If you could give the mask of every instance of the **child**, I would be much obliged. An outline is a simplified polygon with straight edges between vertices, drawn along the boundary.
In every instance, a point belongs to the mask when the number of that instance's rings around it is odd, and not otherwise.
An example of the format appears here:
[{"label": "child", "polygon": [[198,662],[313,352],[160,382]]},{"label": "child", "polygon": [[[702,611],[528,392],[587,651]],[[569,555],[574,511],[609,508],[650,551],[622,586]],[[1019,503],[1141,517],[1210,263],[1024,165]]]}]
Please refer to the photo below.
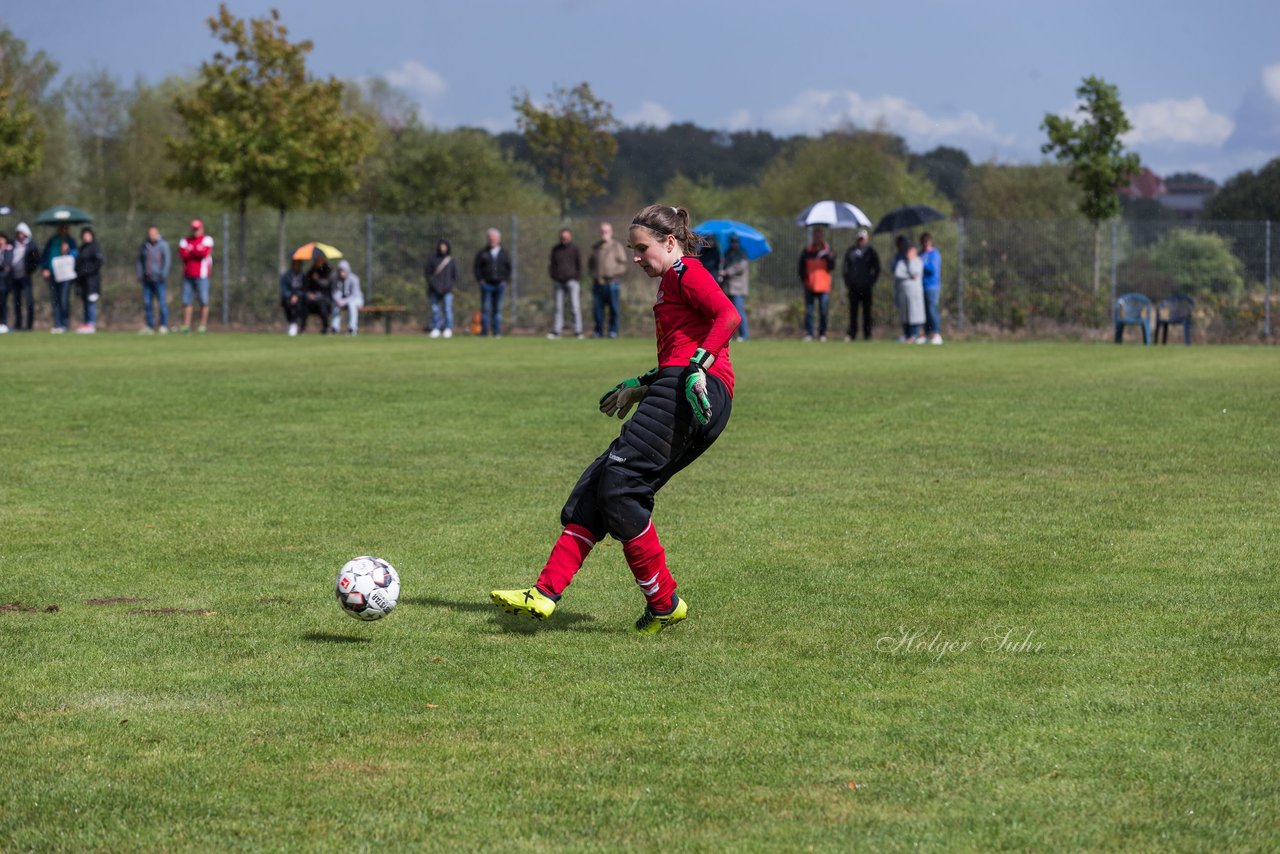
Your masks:
[{"label": "child", "polygon": [[731,410],[734,376],[729,356],[729,340],[740,323],[737,310],[695,256],[701,239],[690,230],[687,210],[653,204],[639,212],[630,225],[632,258],[650,278],[660,279],[654,306],[659,364],[641,376],[620,382],[601,397],[600,411],[623,418],[638,403],[636,415],[622,427],[619,437],[584,471],[561,512],[563,529],[535,585],[527,589],[492,591],[492,602],[512,614],[524,613],[541,620],[548,618],[593,546],[607,534],[622,542],[626,560],[646,599],[646,609],[634,626],[637,633],[655,634],[688,616],[688,603],[675,595],[676,583],[668,570],[664,551],[651,518],[655,493],[673,476],[709,448],[726,426]]}]

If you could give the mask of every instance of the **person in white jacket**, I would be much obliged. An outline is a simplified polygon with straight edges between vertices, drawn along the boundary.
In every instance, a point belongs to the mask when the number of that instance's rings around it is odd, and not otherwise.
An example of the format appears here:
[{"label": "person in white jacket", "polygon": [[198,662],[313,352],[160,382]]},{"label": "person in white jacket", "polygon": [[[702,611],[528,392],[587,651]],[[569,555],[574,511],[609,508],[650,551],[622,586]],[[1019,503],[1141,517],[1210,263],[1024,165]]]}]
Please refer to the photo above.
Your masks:
[{"label": "person in white jacket", "polygon": [[331,324],[331,329],[335,334],[340,332],[342,315],[345,310],[348,318],[348,334],[353,336],[358,333],[359,317],[359,310],[364,304],[360,281],[358,277],[352,273],[350,265],[346,260],[341,260],[338,265],[331,292],[333,309]]},{"label": "person in white jacket", "polygon": [[894,257],[893,267],[895,303],[898,309],[902,326],[902,335],[898,341],[905,343],[915,343],[921,335],[921,327],[925,320],[924,298],[922,281],[923,273],[923,265],[916,248],[907,238],[900,236],[897,240],[898,254]]}]

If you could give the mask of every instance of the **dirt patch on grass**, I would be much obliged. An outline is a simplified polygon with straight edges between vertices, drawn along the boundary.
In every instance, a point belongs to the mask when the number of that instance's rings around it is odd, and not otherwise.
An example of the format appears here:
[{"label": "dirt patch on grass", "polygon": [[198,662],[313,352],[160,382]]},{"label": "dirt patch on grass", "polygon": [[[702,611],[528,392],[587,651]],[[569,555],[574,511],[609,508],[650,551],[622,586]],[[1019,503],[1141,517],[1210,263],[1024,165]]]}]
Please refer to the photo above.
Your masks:
[{"label": "dirt patch on grass", "polygon": [[206,616],[211,616],[216,614],[216,612],[204,609],[157,608],[149,609],[136,609],[128,612],[135,615],[150,616],[185,615]]},{"label": "dirt patch on grass", "polygon": [[97,598],[86,600],[86,604],[98,606],[117,604],[126,604],[150,602],[155,600],[145,598],[123,597],[111,597],[109,598]]},{"label": "dirt patch on grass", "polygon": [[61,610],[57,604],[49,604],[42,609],[36,606],[26,605],[20,602],[11,602],[9,603],[0,603],[0,614],[5,613],[37,613],[41,611],[48,613],[55,613]]}]

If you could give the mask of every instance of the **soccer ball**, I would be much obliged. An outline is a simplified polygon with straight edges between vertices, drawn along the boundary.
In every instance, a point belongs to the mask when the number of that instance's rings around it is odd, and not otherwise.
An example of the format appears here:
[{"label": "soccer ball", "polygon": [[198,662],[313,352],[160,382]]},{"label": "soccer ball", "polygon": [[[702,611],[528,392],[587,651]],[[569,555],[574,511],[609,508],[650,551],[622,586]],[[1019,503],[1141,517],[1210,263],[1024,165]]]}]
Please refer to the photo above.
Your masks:
[{"label": "soccer ball", "polygon": [[343,611],[353,618],[365,621],[377,620],[389,614],[396,606],[400,592],[400,582],[396,570],[385,560],[370,556],[363,556],[352,559],[342,567],[336,578],[336,594],[338,602]]}]

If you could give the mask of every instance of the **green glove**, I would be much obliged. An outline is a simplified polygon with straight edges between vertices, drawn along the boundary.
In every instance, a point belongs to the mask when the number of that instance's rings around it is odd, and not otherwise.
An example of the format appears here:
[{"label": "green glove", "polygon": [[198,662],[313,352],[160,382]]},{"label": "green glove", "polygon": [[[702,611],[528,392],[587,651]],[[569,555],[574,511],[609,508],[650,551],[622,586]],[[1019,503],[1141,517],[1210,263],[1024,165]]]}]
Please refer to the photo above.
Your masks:
[{"label": "green glove", "polygon": [[619,419],[624,419],[632,407],[641,400],[648,391],[648,386],[657,378],[658,368],[654,367],[644,375],[626,380],[614,386],[601,397],[599,404],[600,411],[608,416],[616,415]]},{"label": "green glove", "polygon": [[707,390],[706,371],[715,362],[715,356],[700,347],[691,358],[688,370],[683,380],[684,393],[699,424],[707,425],[713,413]]}]

